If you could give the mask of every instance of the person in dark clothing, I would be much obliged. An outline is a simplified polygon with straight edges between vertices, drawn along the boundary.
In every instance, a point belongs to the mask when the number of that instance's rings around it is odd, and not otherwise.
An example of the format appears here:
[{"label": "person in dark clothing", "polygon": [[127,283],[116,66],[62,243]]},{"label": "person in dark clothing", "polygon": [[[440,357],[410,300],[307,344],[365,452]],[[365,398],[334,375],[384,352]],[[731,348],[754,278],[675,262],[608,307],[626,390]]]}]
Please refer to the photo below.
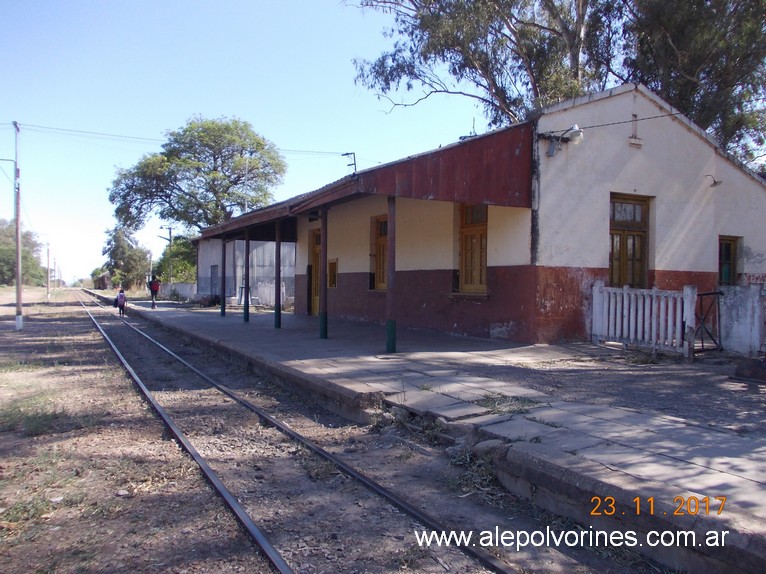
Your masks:
[{"label": "person in dark clothing", "polygon": [[125,310],[127,303],[127,298],[125,293],[123,289],[120,289],[117,298],[117,305],[119,312],[119,317],[125,317]]},{"label": "person in dark clothing", "polygon": [[154,309],[156,308],[156,302],[157,298],[160,288],[160,282],[157,278],[156,275],[152,275],[152,278],[149,284],[149,286],[151,297],[151,308]]}]

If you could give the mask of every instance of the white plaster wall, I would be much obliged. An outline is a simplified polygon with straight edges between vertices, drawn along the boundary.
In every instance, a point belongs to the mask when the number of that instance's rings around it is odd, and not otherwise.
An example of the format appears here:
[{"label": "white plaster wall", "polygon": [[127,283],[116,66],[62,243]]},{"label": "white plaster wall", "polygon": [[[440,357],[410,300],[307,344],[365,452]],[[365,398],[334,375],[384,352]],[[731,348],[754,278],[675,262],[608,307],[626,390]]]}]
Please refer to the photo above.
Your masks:
[{"label": "white plaster wall", "polygon": [[220,265],[221,249],[221,240],[215,239],[209,240],[201,240],[198,245],[198,276],[209,276],[210,268],[211,265]]},{"label": "white plaster wall", "polygon": [[328,259],[338,259],[339,273],[360,272],[370,272],[370,266],[371,224],[369,220],[373,217],[387,214],[387,202],[385,197],[375,196],[332,207],[328,213]]},{"label": "white plaster wall", "polygon": [[488,244],[487,263],[488,267],[497,266],[510,266],[530,264],[531,234],[531,209],[495,206],[489,206],[488,215]]},{"label": "white plaster wall", "polygon": [[724,349],[751,356],[756,356],[762,344],[764,319],[763,314],[764,306],[762,300],[761,285],[750,285],[746,287],[726,286],[720,287],[724,294],[721,303],[721,318],[720,333],[721,343]]},{"label": "white plaster wall", "polygon": [[300,217],[297,221],[296,261],[296,272],[300,274],[305,274],[307,264],[309,255],[307,249],[309,237],[309,230],[313,228],[319,228],[319,221],[309,222],[308,218]]},{"label": "white plaster wall", "polygon": [[[211,279],[210,270],[212,265],[219,265],[219,270],[217,275],[220,274],[221,252],[221,240],[217,239],[211,239],[209,240],[201,240],[198,244],[197,277],[197,292],[201,295],[208,295],[213,291],[218,289],[216,281],[220,281],[219,277],[215,280]],[[228,253],[227,262],[229,261],[230,253],[227,248]],[[212,288],[215,284],[215,289]]]},{"label": "white plaster wall", "polygon": [[[539,184],[540,236],[539,264],[548,266],[608,268],[609,242],[609,197],[612,192],[650,197],[649,267],[654,269],[717,272],[719,234],[743,236],[749,255],[749,269],[764,269],[766,240],[762,216],[766,207],[766,191],[758,181],[718,154],[709,142],[684,123],[667,115],[670,111],[636,90],[617,89],[614,97],[593,100],[578,107],[564,106],[540,117],[539,133],[564,130],[576,123],[584,130],[584,141],[578,145],[564,143],[555,157],[547,157],[548,141],[539,140],[540,178]],[[725,182],[711,189],[707,173]],[[634,128],[641,144],[640,148],[629,145]],[[632,114],[649,119],[632,123]]]},{"label": "white plaster wall", "polygon": [[453,251],[455,228],[454,204],[450,202],[398,198],[396,203],[397,221],[396,266],[398,271],[450,269],[453,267]]},{"label": "white plaster wall", "polygon": [[[714,227],[719,235],[740,237],[738,272],[761,277],[755,279],[759,282],[766,282],[766,190],[753,185],[752,177],[728,162],[722,162],[717,176],[723,183],[712,190],[715,209]],[[716,249],[715,255],[716,259],[718,254]]]}]

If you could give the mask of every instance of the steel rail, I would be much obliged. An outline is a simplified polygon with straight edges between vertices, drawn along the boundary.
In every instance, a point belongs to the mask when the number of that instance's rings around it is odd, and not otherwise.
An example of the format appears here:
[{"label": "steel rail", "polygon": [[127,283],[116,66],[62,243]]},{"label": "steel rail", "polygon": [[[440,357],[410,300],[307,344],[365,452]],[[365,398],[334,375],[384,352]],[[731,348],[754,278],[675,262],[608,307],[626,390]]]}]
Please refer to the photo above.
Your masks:
[{"label": "steel rail", "polygon": [[[301,444],[319,456],[332,463],[340,470],[418,521],[432,530],[444,532],[451,529],[441,523],[434,517],[416,507],[385,487],[354,468],[340,458],[321,447],[276,419],[262,409],[223,384],[218,382],[211,378],[158,341],[121,318],[126,325],[151,342],[213,386],[243,406],[257,414],[259,418],[275,428],[290,438]],[[496,572],[503,574],[517,571],[510,570],[508,565],[481,547],[467,546],[457,546],[463,553],[469,555]]]},{"label": "steel rail", "polygon": [[[84,303],[80,300],[81,304],[96,327],[151,406],[184,450],[186,450],[198,465],[207,479],[222,498],[267,558],[280,574],[296,574],[283,558],[233,495],[222,482],[218,476],[173,421],[161,405],[157,403],[152,394]],[[122,319],[124,323],[140,333],[137,329]]]}]

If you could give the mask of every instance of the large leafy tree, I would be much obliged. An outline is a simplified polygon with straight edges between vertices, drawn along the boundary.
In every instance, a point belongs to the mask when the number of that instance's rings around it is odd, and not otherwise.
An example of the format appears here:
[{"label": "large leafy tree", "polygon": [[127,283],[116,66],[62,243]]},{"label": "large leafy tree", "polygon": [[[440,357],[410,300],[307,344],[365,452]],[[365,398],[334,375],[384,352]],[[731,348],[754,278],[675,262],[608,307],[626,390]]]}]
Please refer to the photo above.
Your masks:
[{"label": "large leafy tree", "polygon": [[395,23],[387,33],[394,41],[393,47],[372,61],[356,61],[358,82],[390,99],[398,89],[421,90],[421,96],[394,105],[411,105],[436,93],[462,94],[482,102],[490,124],[497,126],[524,120],[541,106],[594,89],[600,89],[628,81],[644,83],[717,138],[724,147],[746,161],[755,159],[754,150],[763,145],[766,38],[764,19],[766,0],[360,0],[361,6],[393,14]]},{"label": "large leafy tree", "polygon": [[755,159],[756,150],[763,146],[766,117],[764,106],[766,95],[766,0],[623,0],[603,3],[599,11],[606,9],[622,23],[623,41],[622,50],[615,50],[614,55],[623,60],[611,66],[616,76],[645,84],[710,133],[728,150],[746,161]]},{"label": "large leafy tree", "polygon": [[169,132],[162,152],[146,155],[134,166],[128,169],[120,169],[109,191],[109,199],[115,206],[115,215],[121,226],[134,230],[139,229],[152,214],[165,221],[179,223],[187,228],[200,230],[206,227],[226,221],[243,211],[268,204],[272,199],[270,189],[280,181],[286,170],[286,164],[274,145],[256,133],[248,122],[235,119],[207,119],[195,118],[178,130]]},{"label": "large leafy tree", "polygon": [[374,61],[356,61],[358,82],[387,96],[402,87],[410,90],[418,86],[423,89],[423,99],[435,93],[462,94],[482,102],[492,125],[500,125],[523,120],[531,109],[564,98],[574,96],[592,82],[585,64],[584,43],[588,24],[589,0],[554,1],[544,0],[361,0],[361,6],[394,14],[395,26],[388,34],[397,38],[392,49],[384,53]]},{"label": "large leafy tree", "polygon": [[107,231],[107,241],[101,253],[108,257],[104,267],[109,273],[115,286],[120,285],[127,290],[144,284],[149,273],[150,259],[150,254],[149,250],[140,246],[128,228],[117,226]]},{"label": "large leafy tree", "polygon": [[167,282],[171,277],[172,270],[172,279],[174,283],[184,282],[193,283],[197,281],[196,273],[197,255],[197,249],[187,237],[183,236],[177,236],[173,238],[173,244],[166,246],[159,260],[155,263],[154,272],[161,277],[163,281]]},{"label": "large leafy tree", "polygon": [[[28,285],[42,286],[46,284],[46,270],[40,263],[39,257],[42,245],[32,231],[22,231],[21,239],[22,283]],[[15,284],[16,264],[16,257],[15,222],[0,219],[0,285]]]}]

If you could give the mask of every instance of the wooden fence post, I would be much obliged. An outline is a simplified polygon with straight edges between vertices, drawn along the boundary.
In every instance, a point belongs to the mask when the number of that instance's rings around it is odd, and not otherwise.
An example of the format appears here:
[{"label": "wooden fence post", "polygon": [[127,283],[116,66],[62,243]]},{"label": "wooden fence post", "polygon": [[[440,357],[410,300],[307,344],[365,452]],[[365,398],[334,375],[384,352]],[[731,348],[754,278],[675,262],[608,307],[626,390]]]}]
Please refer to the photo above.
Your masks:
[{"label": "wooden fence post", "polygon": [[601,336],[605,335],[604,322],[604,295],[603,291],[604,285],[604,281],[598,280],[594,282],[592,290],[592,312],[591,341],[595,344],[600,343]]},{"label": "wooden fence post", "polygon": [[687,362],[693,362],[694,358],[694,351],[696,331],[696,312],[697,290],[696,286],[684,286],[683,296],[684,300],[684,313],[685,331],[684,335],[685,343],[685,347],[684,351]]}]

